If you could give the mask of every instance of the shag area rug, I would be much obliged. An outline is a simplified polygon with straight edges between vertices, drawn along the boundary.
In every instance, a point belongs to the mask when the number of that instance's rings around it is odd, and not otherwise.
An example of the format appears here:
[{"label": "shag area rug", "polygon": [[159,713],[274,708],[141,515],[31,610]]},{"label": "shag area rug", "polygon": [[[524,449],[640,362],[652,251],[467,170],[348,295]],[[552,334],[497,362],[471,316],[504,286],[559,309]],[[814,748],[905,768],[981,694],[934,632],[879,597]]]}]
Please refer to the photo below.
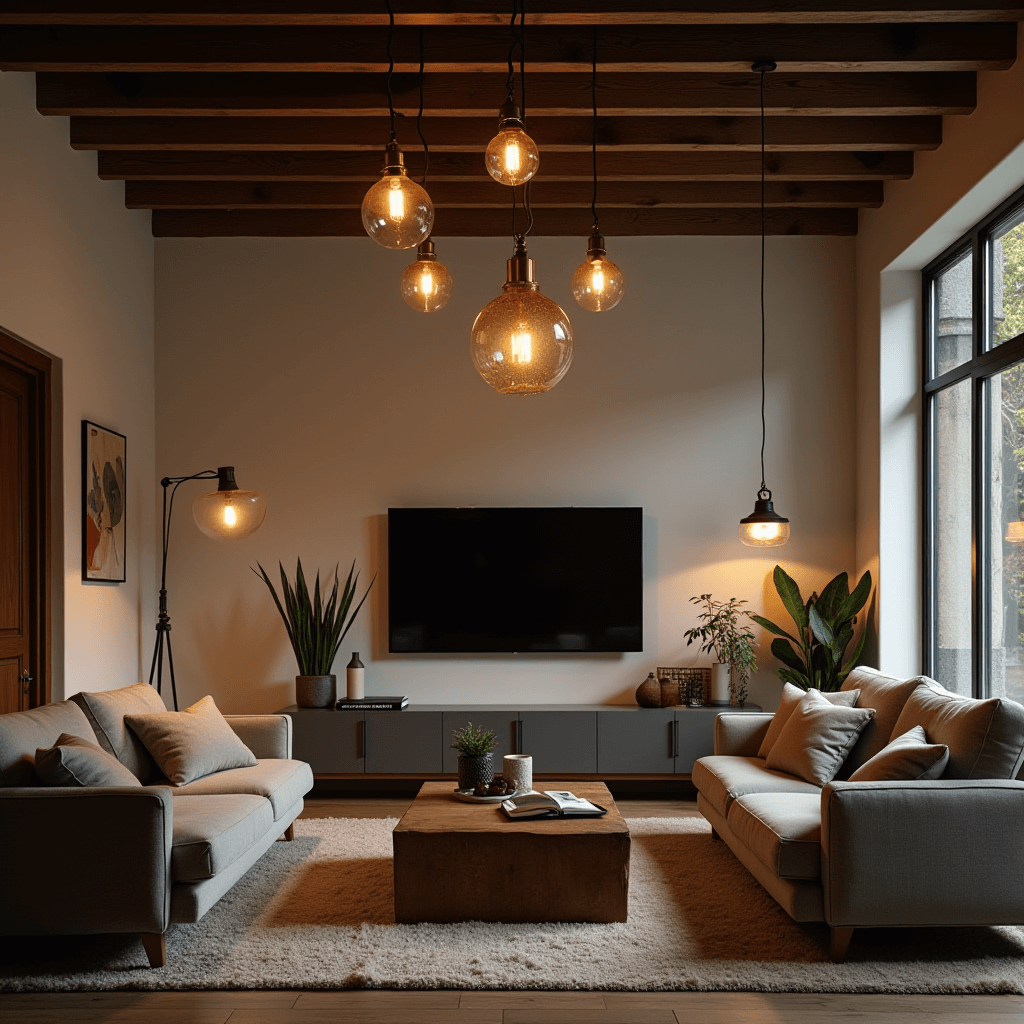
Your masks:
[{"label": "shag area rug", "polygon": [[699,819],[631,819],[632,849],[628,923],[615,924],[395,924],[393,909],[391,833],[395,819],[316,819],[296,821],[296,841],[278,843],[198,924],[173,926],[168,937],[168,965],[160,970],[149,969],[139,940],[126,936],[74,937],[10,942],[0,962],[0,991],[333,988],[474,989],[714,990],[923,993],[1024,993],[1024,928],[900,929],[855,932],[847,963],[836,965],[828,961],[825,925],[796,925]]}]

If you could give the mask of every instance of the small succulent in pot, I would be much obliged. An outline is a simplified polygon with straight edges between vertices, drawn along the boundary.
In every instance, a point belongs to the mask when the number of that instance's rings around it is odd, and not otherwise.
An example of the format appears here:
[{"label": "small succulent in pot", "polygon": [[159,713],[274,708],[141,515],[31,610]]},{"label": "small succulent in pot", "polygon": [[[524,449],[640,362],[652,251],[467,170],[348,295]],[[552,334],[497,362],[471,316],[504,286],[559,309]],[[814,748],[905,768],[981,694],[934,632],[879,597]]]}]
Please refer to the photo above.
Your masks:
[{"label": "small succulent in pot", "polygon": [[463,790],[471,790],[480,785],[486,785],[492,780],[492,752],[496,742],[496,734],[492,731],[475,726],[470,722],[461,729],[453,731],[453,741],[451,746],[458,751],[458,789]]}]

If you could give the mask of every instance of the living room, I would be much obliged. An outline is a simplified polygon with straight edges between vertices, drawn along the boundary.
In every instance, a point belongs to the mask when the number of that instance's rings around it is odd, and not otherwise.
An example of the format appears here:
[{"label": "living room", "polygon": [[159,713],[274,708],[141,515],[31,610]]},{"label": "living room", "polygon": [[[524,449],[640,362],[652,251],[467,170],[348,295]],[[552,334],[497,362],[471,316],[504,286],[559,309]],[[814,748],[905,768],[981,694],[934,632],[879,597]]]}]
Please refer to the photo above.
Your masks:
[{"label": "living room", "polygon": [[[179,708],[211,695],[224,715],[269,715],[295,702],[295,660],[273,602],[253,568],[359,569],[364,584],[378,577],[334,667],[361,651],[367,694],[404,694],[412,705],[627,705],[646,675],[664,665],[709,665],[683,637],[696,620],[692,596],[736,597],[775,623],[786,619],[772,576],[780,563],[808,596],[840,572],[873,575],[863,663],[903,679],[923,671],[928,626],[923,482],[922,270],[1024,185],[1024,72],[1019,61],[1005,70],[977,70],[974,108],[942,116],[940,146],[914,151],[912,177],[885,180],[882,206],[859,209],[854,233],[769,233],[764,244],[766,482],[793,531],[787,546],[764,551],[741,545],[736,531],[761,482],[761,254],[754,207],[743,233],[616,233],[607,217],[608,254],[626,276],[626,296],[613,310],[597,314],[578,308],[570,284],[588,244],[590,205],[578,209],[579,231],[545,234],[550,209],[536,204],[529,249],[542,291],[567,312],[575,332],[573,365],[549,394],[528,398],[498,395],[478,377],[467,344],[475,316],[499,293],[512,247],[504,209],[499,230],[436,235],[437,254],[455,280],[446,308],[424,316],[403,303],[397,280],[412,257],[355,235],[155,235],[150,209],[126,209],[124,181],[98,178],[95,150],[68,145],[75,117],[39,111],[34,71],[0,73],[0,206],[5,232],[0,280],[0,328],[54,360],[49,676],[40,704],[131,685],[149,677],[160,586],[161,477],[233,464],[240,487],[262,491],[268,504],[264,525],[243,541],[219,542],[194,529],[188,505],[209,483],[184,484],[175,515],[166,573]],[[643,508],[643,650],[616,654],[410,655],[389,653],[386,550],[389,507],[631,506]],[[456,991],[323,993],[321,1008],[297,991],[160,993],[160,1002],[115,992],[3,996],[0,1017],[82,1019],[337,1020],[625,1020],[803,1019],[844,1008],[881,1019],[985,1013],[997,1021],[1021,1013],[1021,930],[1004,928],[1018,943],[992,971],[1006,970],[1005,995],[937,995],[910,988],[804,981],[781,997],[738,965],[733,982],[709,993],[549,992]],[[82,421],[99,424],[127,437],[124,582],[82,581]],[[748,701],[774,712],[783,693],[768,635],[761,631]],[[698,815],[691,793],[665,793],[671,812]],[[408,117],[398,128],[409,165],[420,148]],[[927,956],[956,959],[937,928]],[[990,696],[989,682],[969,673],[966,695]],[[871,958],[853,941],[849,965]],[[76,870],[70,842],[60,870]],[[853,993],[823,1004],[825,991]]]}]

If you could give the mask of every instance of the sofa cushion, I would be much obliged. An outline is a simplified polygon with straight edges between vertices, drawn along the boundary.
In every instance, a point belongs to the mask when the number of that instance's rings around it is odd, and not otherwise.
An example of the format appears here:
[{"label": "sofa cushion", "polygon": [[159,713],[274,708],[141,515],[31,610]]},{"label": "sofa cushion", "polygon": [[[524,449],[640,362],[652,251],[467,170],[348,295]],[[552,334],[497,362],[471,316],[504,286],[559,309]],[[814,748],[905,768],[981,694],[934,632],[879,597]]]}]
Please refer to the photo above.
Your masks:
[{"label": "sofa cushion", "polygon": [[204,776],[223,770],[257,765],[257,760],[224,719],[211,696],[206,696],[182,712],[166,712],[127,715],[125,721],[140,738],[167,779],[174,785],[182,785]]},{"label": "sofa cushion", "polygon": [[[807,692],[792,684],[784,683],[779,706],[774,715],[757,755],[765,760],[781,734],[783,729]],[[832,704],[852,707],[857,704],[859,694],[853,690],[836,692],[822,693],[823,697]]]},{"label": "sofa cushion", "polygon": [[29,710],[0,715],[0,785],[11,787],[38,786],[34,765],[36,749],[54,745],[62,734],[73,735],[95,743],[97,738],[86,716],[76,704],[67,700]]},{"label": "sofa cushion", "polygon": [[141,786],[140,782],[125,766],[95,743],[67,733],[60,736],[53,747],[37,749],[34,764],[36,774],[45,785],[60,787],[65,786],[79,787],[102,786]]},{"label": "sofa cushion", "polygon": [[812,794],[797,793],[775,794],[751,794],[733,801],[727,820],[734,835],[767,867],[781,878],[811,880],[819,878],[821,873],[821,794],[816,792]]},{"label": "sofa cushion", "polygon": [[739,797],[756,793],[799,793],[812,794],[820,799],[820,788],[783,772],[767,770],[763,759],[725,755],[713,755],[701,758],[693,765],[692,782],[701,793],[723,817],[727,817],[732,802]]},{"label": "sofa cushion", "polygon": [[866,724],[875,714],[874,710],[835,705],[813,688],[806,693],[784,727],[766,760],[767,768],[786,772],[823,787],[835,777]]},{"label": "sofa cushion", "polygon": [[925,685],[924,677],[916,676],[905,680],[885,675],[867,666],[860,666],[853,669],[842,685],[842,691],[860,690],[860,695],[855,706],[862,708],[873,708],[877,714],[865,727],[838,774],[838,778],[846,778],[882,750],[890,741],[897,721],[911,693],[920,686]]},{"label": "sofa cushion", "polygon": [[915,726],[921,725],[931,742],[949,747],[949,759],[942,777],[953,779],[1014,779],[1024,762],[1024,707],[1013,701],[997,698],[982,700],[960,697],[945,690],[936,682],[925,677],[926,685],[920,687],[911,694],[894,728],[893,735],[900,736]]},{"label": "sofa cushion", "polygon": [[261,796],[269,800],[273,810],[274,820],[278,819],[313,787],[313,776],[309,765],[301,761],[281,759],[259,760],[256,766],[221,771],[174,788],[174,796],[179,797],[218,794],[248,794]]},{"label": "sofa cushion", "polygon": [[270,804],[265,798],[248,795],[213,795],[175,802],[173,812],[173,842],[171,858],[172,879],[176,881],[197,881],[213,877],[251,848],[273,826],[274,820]]},{"label": "sofa cushion", "polygon": [[893,740],[884,748],[850,776],[849,781],[854,782],[879,781],[915,781],[941,778],[949,758],[948,748],[943,744],[929,744],[923,727],[917,726]]},{"label": "sofa cushion", "polygon": [[153,687],[146,683],[140,683],[114,690],[76,693],[71,698],[84,712],[93,728],[97,741],[102,748],[115,757],[145,785],[155,780],[159,774],[157,766],[141,741],[125,723],[125,715],[165,711],[163,700]]}]

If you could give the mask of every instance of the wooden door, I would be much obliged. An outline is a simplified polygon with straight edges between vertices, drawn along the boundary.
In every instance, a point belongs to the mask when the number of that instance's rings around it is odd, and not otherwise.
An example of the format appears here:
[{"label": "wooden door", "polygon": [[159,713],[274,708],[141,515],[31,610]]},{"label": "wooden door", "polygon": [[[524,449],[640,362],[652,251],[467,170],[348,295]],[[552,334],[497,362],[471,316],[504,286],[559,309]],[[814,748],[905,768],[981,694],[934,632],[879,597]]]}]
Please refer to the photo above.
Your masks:
[{"label": "wooden door", "polygon": [[0,332],[0,714],[45,704],[49,697],[49,471],[50,359],[7,334]]}]

